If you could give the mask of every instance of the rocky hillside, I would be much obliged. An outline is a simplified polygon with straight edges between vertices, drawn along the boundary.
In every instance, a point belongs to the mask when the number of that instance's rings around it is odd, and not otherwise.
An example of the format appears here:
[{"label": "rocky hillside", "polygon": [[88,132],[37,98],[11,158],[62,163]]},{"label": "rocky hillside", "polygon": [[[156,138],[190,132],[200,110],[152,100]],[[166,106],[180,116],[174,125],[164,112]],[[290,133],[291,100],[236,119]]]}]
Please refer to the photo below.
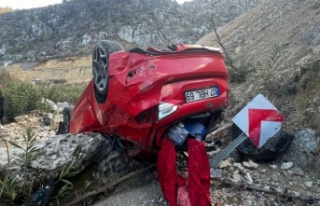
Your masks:
[{"label": "rocky hillside", "polygon": [[[286,1],[270,0],[265,0],[250,12],[242,15],[233,22],[222,29],[218,34],[212,33],[200,39],[198,43],[210,45],[221,45],[225,48],[226,60],[229,65],[231,100],[226,116],[228,120],[235,115],[247,102],[260,93],[266,96],[284,114],[286,119],[283,128],[292,133],[308,128],[308,133],[313,137],[307,136],[301,138],[296,136],[295,142],[296,146],[292,148],[290,153],[284,159],[289,160],[302,167],[304,171],[309,171],[318,176],[320,172],[319,165],[320,145],[319,139],[320,131],[320,59],[320,2],[309,0],[305,1],[295,0]],[[289,156],[295,152],[296,156]]]},{"label": "rocky hillside", "polygon": [[0,65],[5,66],[13,62],[37,62],[57,57],[73,56],[80,54],[89,54],[94,44],[100,39],[107,39],[120,41],[127,49],[136,46],[144,47],[149,45],[158,47],[162,47],[172,43],[177,43],[181,42],[192,43],[204,35],[212,31],[211,15],[216,16],[216,21],[218,25],[224,25],[256,5],[262,0],[234,0],[230,1],[210,0],[196,0],[180,5],[174,1],[170,0],[134,0],[130,1],[120,0],[93,0],[89,1],[83,0],[70,0],[60,4],[38,9],[24,10],[18,10],[0,15],[0,54],[8,53],[0,59]]},{"label": "rocky hillside", "polygon": [[[301,128],[310,127],[320,132],[319,122],[320,120],[320,84],[319,80],[320,74],[320,2],[311,0],[304,1],[294,0],[287,1],[269,0],[265,0],[250,12],[242,15],[233,22],[224,27],[219,33],[221,43],[226,48],[226,53],[231,59],[227,59],[229,65],[234,65],[229,67],[231,84],[231,90],[233,102],[230,108],[234,113],[241,105],[259,93],[261,93],[268,97],[286,116],[286,126],[289,130],[294,131]],[[219,42],[214,32],[199,40],[197,43],[217,46]]]}]

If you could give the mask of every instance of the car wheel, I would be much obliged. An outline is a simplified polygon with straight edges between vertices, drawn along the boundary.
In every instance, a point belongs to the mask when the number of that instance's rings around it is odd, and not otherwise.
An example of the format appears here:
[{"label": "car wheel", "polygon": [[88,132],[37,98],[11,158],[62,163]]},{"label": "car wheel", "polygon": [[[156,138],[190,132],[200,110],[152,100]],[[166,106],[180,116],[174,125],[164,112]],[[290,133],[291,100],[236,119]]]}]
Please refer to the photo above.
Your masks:
[{"label": "car wheel", "polygon": [[[285,153],[288,149],[294,137],[295,136],[284,131],[280,131],[273,137],[268,140],[265,145],[260,148],[256,148],[250,140],[251,139],[247,139],[238,146],[237,149],[242,155],[255,161],[272,161],[276,160],[279,156]],[[232,133],[233,139],[236,139],[242,132],[240,128],[237,125],[233,124],[232,129]]]},{"label": "car wheel", "polygon": [[108,75],[109,59],[109,55],[112,53],[117,52],[123,50],[123,47],[117,42],[106,40],[101,40],[95,47],[93,51],[92,58],[92,69],[95,91],[97,99],[105,99],[107,95],[108,89]]}]

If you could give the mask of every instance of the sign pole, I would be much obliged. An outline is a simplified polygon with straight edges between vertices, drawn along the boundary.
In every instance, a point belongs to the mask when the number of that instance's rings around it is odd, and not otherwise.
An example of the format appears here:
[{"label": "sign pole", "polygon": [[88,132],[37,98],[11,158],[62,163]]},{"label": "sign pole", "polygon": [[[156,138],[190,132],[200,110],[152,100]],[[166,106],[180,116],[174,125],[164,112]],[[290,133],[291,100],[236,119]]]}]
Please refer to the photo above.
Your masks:
[{"label": "sign pole", "polygon": [[216,166],[226,157],[237,147],[244,141],[247,139],[247,136],[243,133],[240,135],[230,144],[221,152],[212,159],[210,161],[210,167],[214,167]]}]

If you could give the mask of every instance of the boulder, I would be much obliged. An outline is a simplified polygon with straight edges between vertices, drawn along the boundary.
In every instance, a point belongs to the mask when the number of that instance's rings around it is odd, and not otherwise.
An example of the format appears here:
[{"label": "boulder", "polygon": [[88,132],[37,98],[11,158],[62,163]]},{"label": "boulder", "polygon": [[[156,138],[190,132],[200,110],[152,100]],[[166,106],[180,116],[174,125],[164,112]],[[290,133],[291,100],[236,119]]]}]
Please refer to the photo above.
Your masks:
[{"label": "boulder", "polygon": [[[87,134],[70,135],[72,134],[61,135],[57,135],[50,139],[38,142],[35,147],[39,149],[39,154],[31,161],[29,165],[25,165],[17,156],[25,154],[23,150],[16,147],[10,150],[11,163],[9,167],[8,166],[7,155],[2,155],[0,163],[0,174],[4,174],[8,171],[9,178],[17,180],[18,186],[22,187],[26,184],[30,184],[37,185],[37,183],[49,181],[51,179],[56,179],[63,168],[71,166],[68,176],[74,176],[82,172],[85,168],[102,160],[110,153],[112,146],[110,142],[102,135],[97,133],[85,133]],[[20,145],[22,148],[26,147]]]},{"label": "boulder", "polygon": [[44,117],[43,118],[43,119],[45,126],[50,126],[52,122],[54,115],[51,113],[46,113]]},{"label": "boulder", "polygon": [[52,112],[53,110],[53,112],[58,110],[58,106],[52,101],[48,99],[42,98],[42,103],[43,103],[49,106],[51,110]]},{"label": "boulder", "polygon": [[309,128],[308,128],[301,130],[296,133],[291,146],[288,151],[283,157],[283,161],[284,160],[291,162],[296,166],[300,166],[303,170],[311,172],[319,178],[320,178],[320,168],[317,166],[320,165],[320,161],[318,153],[319,151],[319,137],[317,136],[315,131]]},{"label": "boulder", "polygon": [[[80,195],[85,194],[89,191],[93,191],[97,188],[122,177],[132,172],[145,166],[139,161],[127,156],[124,150],[114,150],[115,139],[108,136],[97,133],[85,133],[76,135],[70,134],[62,134],[54,136],[52,138],[38,142],[34,146],[39,150],[39,154],[35,156],[31,162],[27,165],[17,157],[25,155],[24,150],[17,147],[27,148],[19,143],[18,145],[10,149],[10,164],[9,166],[5,148],[1,148],[0,163],[0,176],[7,174],[11,180],[15,180],[17,186],[14,190],[19,194],[23,194],[25,188],[32,189],[38,188],[40,184],[45,184],[52,180],[58,183],[59,177],[63,171],[67,171],[63,178],[69,180],[73,185],[74,194]],[[66,200],[60,200],[66,202],[73,198],[71,194]],[[58,186],[54,190],[59,190]]]}]

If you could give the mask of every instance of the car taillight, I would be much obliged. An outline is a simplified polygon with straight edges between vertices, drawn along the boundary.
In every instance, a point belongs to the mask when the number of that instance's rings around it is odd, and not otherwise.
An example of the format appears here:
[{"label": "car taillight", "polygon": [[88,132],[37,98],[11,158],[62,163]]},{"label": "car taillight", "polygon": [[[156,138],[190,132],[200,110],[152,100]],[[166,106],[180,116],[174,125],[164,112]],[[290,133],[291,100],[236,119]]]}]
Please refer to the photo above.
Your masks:
[{"label": "car taillight", "polygon": [[166,117],[175,112],[178,108],[178,106],[170,103],[160,103],[158,106],[158,119],[160,120]]}]

